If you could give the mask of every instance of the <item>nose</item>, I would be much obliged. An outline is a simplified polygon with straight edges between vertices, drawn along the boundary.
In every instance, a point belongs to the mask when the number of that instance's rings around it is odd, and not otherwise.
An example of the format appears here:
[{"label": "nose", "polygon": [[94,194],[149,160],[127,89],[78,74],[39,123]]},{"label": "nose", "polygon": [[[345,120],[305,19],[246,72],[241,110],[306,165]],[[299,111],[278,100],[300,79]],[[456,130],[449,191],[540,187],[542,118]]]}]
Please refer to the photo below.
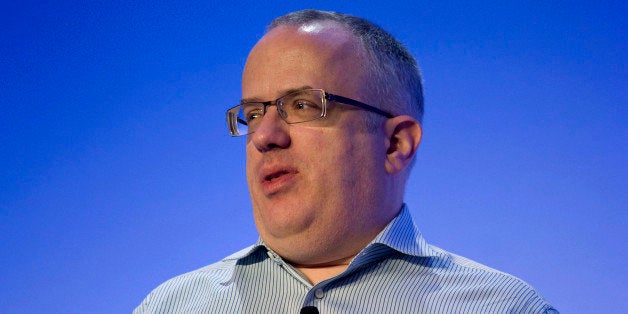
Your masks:
[{"label": "nose", "polygon": [[276,107],[274,108],[267,108],[266,112],[256,130],[250,136],[255,148],[260,152],[264,152],[275,149],[280,149],[289,147],[291,142],[290,136],[288,130],[288,125],[281,117]]}]

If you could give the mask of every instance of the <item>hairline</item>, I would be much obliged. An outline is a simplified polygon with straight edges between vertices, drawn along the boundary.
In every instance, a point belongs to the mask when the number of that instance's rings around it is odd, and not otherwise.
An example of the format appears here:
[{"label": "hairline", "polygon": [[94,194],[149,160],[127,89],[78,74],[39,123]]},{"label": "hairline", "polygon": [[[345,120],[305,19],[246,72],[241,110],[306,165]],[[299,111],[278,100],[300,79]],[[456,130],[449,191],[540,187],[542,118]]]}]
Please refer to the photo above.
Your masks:
[{"label": "hairline", "polygon": [[[267,26],[266,33],[280,26],[300,27],[317,22],[332,22],[351,34],[362,46],[361,56],[368,63],[366,67],[369,78],[366,83],[369,88],[378,99],[380,109],[391,112],[395,115],[409,114],[421,122],[423,114],[423,90],[420,73],[415,59],[395,37],[374,23],[362,18],[335,12],[312,10],[304,10],[286,14],[275,19]],[[398,79],[390,84],[390,77]],[[377,121],[371,121],[372,125]]]}]

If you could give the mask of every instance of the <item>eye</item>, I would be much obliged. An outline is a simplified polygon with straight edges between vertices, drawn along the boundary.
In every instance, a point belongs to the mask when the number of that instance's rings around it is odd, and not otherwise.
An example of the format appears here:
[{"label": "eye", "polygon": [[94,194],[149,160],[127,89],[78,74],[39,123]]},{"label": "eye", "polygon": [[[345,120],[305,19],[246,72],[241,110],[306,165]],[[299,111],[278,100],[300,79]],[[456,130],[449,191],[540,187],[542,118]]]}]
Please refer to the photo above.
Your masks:
[{"label": "eye", "polygon": [[294,103],[294,109],[299,110],[306,110],[314,107],[314,106],[311,102],[304,100],[296,100]]},{"label": "eye", "polygon": [[291,107],[292,111],[316,111],[320,110],[320,105],[319,105],[315,102],[309,100],[303,99],[294,99],[296,100],[292,101],[292,105]]},{"label": "eye", "polygon": [[263,116],[262,109],[256,108],[252,108],[249,110],[245,110],[244,112],[244,116],[246,121],[249,122],[256,119],[260,118]]}]

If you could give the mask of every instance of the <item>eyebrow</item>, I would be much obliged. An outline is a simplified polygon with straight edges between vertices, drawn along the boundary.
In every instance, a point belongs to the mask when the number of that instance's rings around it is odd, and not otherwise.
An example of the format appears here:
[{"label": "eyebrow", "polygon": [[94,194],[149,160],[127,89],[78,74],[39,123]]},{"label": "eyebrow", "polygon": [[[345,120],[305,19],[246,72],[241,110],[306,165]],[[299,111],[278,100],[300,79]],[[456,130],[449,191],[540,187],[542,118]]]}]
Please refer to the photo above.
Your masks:
[{"label": "eyebrow", "polygon": [[[301,91],[309,89],[314,89],[310,86],[306,85],[297,88],[293,88],[282,90],[279,97],[295,92]],[[250,98],[247,98],[241,99],[240,104],[249,103],[257,103],[268,102],[268,100],[264,100],[260,98],[254,97]]]}]

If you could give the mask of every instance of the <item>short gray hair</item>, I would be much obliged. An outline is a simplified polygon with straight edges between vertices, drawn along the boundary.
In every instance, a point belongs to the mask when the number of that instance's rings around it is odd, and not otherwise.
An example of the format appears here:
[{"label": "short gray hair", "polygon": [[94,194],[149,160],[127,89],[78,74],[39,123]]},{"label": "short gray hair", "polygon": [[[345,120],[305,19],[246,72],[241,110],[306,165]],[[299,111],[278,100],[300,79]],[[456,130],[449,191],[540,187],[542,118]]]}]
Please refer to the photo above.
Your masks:
[{"label": "short gray hair", "polygon": [[367,54],[371,78],[369,83],[379,98],[381,109],[389,111],[394,115],[407,114],[421,122],[424,110],[422,81],[417,62],[404,46],[389,33],[370,21],[354,16],[335,12],[315,10],[305,10],[290,13],[275,19],[267,26],[267,32],[281,25],[298,27],[317,21],[334,21],[349,30],[362,44]]}]

